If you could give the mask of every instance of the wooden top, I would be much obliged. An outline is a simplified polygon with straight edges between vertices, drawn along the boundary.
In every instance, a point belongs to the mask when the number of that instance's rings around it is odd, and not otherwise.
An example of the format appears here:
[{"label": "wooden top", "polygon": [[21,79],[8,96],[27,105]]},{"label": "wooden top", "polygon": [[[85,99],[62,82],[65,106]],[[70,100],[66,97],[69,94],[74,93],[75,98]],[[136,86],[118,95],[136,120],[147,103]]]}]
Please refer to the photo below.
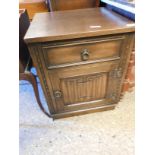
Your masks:
[{"label": "wooden top", "polygon": [[35,15],[33,20],[25,36],[25,40],[27,43],[38,42],[61,40],[77,38],[95,36],[105,35],[110,34],[114,34],[128,32],[134,32],[135,26],[134,22],[133,22],[122,16],[118,14],[104,8],[91,8],[87,9],[81,9],[65,11],[60,11],[44,13],[38,13]]}]

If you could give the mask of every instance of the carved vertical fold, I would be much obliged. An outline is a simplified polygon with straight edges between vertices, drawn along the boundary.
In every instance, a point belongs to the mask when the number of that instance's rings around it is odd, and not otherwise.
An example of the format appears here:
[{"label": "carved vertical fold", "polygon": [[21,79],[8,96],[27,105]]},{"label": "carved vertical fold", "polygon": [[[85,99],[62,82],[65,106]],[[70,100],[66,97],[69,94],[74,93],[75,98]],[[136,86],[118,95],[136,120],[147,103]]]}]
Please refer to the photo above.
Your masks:
[{"label": "carved vertical fold", "polygon": [[79,102],[84,102],[91,101],[99,99],[103,99],[105,96],[106,90],[107,74],[103,73],[99,73],[101,74],[95,74],[87,76],[83,76],[71,78],[61,79],[61,85],[64,101],[65,105],[72,104]]}]

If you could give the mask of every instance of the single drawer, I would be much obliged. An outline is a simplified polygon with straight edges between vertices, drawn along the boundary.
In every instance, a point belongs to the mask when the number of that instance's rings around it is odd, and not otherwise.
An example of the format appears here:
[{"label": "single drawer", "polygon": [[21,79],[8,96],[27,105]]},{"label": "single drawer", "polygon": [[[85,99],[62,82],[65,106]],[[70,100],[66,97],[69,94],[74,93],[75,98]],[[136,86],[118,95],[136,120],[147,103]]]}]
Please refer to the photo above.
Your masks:
[{"label": "single drawer", "polygon": [[112,60],[113,58],[120,57],[120,54],[122,42],[124,38],[125,37],[115,37],[113,38],[105,38],[97,40],[98,39],[94,40],[83,41],[68,43],[53,45],[49,45],[43,46],[43,52],[45,60],[46,63],[48,68],[51,68],[55,66],[72,65],[77,64],[82,62],[87,63],[87,62],[90,63],[96,60],[105,60],[110,58]]}]

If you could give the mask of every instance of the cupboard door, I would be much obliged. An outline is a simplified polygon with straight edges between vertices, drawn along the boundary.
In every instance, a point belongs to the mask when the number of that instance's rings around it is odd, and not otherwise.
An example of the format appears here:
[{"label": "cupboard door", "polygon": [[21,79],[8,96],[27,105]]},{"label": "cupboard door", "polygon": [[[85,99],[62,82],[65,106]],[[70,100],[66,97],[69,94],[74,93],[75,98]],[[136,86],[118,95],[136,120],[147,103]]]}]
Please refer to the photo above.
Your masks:
[{"label": "cupboard door", "polygon": [[57,107],[57,112],[66,111],[71,111],[81,109],[85,109],[98,106],[103,106],[108,104],[112,104],[116,102],[117,92],[117,87],[119,83],[119,79],[121,76],[121,74],[118,68],[118,64],[119,60],[114,61],[85,65],[72,67],[62,68],[57,69],[49,70],[49,75],[52,87],[53,87],[53,94]]}]

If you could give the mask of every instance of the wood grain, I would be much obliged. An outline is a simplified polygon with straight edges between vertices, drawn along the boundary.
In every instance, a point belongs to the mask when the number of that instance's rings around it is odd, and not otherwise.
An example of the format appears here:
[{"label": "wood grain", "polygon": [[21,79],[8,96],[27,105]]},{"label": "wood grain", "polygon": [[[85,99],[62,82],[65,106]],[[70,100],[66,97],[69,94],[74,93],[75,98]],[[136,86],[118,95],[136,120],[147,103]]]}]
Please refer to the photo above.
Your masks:
[{"label": "wood grain", "polygon": [[58,119],[67,117],[71,117],[81,115],[92,113],[96,112],[100,112],[109,110],[113,110],[115,108],[116,104],[112,104],[114,105],[108,105],[96,107],[91,108],[87,109],[81,109],[74,111],[70,112],[72,111],[68,111],[61,113],[53,114],[52,117],[54,119]]},{"label": "wood grain", "polygon": [[32,20],[35,14],[38,13],[44,12],[48,12],[48,9],[45,3],[45,0],[20,0],[19,4],[19,8],[22,9],[26,9],[28,13],[29,19]]},{"label": "wood grain", "polygon": [[[56,112],[67,110],[72,111],[76,109],[89,108],[87,107],[103,106],[103,105],[111,103],[111,102],[107,93],[107,92],[110,88],[110,93],[114,93],[116,89],[111,90],[111,87],[116,87],[120,83],[116,82],[112,84],[114,85],[109,85],[111,84],[113,79],[109,79],[109,72],[118,67],[119,62],[118,60],[116,61],[112,61],[100,63],[91,64],[75,66],[65,68],[53,69],[49,71],[48,70],[49,75],[49,79],[50,79],[53,90],[57,90],[61,92],[62,93],[62,97],[61,97],[56,100],[56,104],[60,107],[59,108]],[[91,101],[96,101],[92,103]]]},{"label": "wood grain", "polygon": [[[119,37],[109,38],[104,38],[103,40],[91,41],[90,40],[85,43],[84,42],[80,43],[76,42],[76,43],[65,44],[54,46],[50,45],[46,46],[43,47],[44,52],[44,56],[49,67],[55,65],[57,65],[69,63],[74,63],[83,61],[82,56],[83,53],[86,49],[88,53],[88,57],[87,61],[89,61],[107,58],[119,57],[120,55],[120,50],[122,41],[124,38],[120,36],[120,39]],[[65,54],[65,58],[64,56]]]},{"label": "wood grain", "polygon": [[26,43],[39,42],[43,42],[61,40],[79,38],[89,37],[96,36],[100,36],[110,34],[115,34],[129,32],[133,32],[134,30],[134,23],[126,18],[104,8],[91,8],[87,9],[74,10],[64,11],[59,11],[47,13],[39,13],[35,15],[34,19],[31,24],[29,29],[26,34],[25,39]]},{"label": "wood grain", "polygon": [[[64,103],[65,104],[67,105],[76,103],[81,102],[86,102],[99,99],[103,99],[105,97],[106,85],[107,79],[107,75],[104,73],[100,74],[90,75],[85,76],[75,77],[73,78],[61,79],[60,84],[61,82],[61,89],[63,93]],[[98,88],[101,91],[97,92]]]}]

